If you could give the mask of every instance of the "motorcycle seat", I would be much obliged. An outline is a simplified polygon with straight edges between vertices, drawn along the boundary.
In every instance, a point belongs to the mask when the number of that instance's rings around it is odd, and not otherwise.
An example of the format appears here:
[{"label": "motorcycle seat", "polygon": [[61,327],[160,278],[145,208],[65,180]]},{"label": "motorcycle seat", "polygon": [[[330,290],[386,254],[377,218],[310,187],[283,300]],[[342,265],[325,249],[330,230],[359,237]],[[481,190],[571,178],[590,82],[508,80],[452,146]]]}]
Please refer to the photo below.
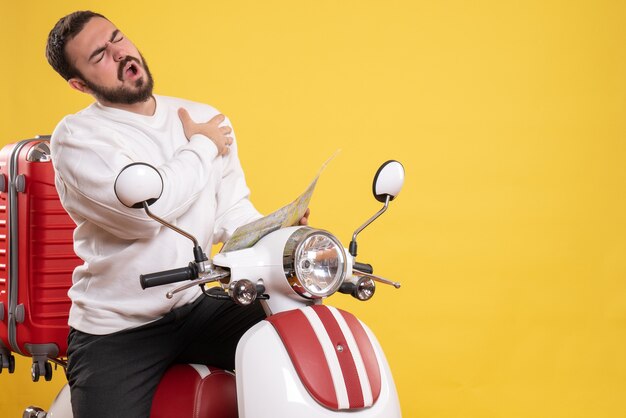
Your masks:
[{"label": "motorcycle seat", "polygon": [[224,370],[205,365],[177,364],[169,368],[160,382],[152,404],[151,418],[169,418],[173,417],[190,418],[237,418],[236,382],[234,374]]}]

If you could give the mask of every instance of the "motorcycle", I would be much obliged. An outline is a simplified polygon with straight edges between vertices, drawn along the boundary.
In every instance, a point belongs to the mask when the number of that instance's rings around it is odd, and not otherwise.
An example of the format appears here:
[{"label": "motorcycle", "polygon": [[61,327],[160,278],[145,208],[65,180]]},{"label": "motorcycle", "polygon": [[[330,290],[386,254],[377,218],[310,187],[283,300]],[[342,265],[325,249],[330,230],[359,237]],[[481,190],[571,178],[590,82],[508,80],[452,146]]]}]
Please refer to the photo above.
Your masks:
[{"label": "motorcycle", "polygon": [[[237,344],[234,373],[203,365],[172,365],[159,383],[152,407],[151,418],[172,417],[311,418],[315,417],[388,418],[401,417],[399,399],[390,369],[382,349],[372,331],[351,313],[322,303],[328,297],[337,292],[351,295],[362,302],[373,298],[377,282],[399,288],[400,284],[374,274],[372,265],[356,261],[358,234],[383,213],[401,190],[404,179],[404,169],[400,163],[392,160],[383,164],[374,176],[373,194],[384,206],[354,232],[347,250],[331,232],[306,226],[294,226],[278,229],[263,236],[251,247],[216,254],[210,261],[192,235],[163,220],[151,212],[149,207],[161,195],[163,183],[158,171],[148,164],[134,163],[122,170],[115,183],[115,193],[124,205],[144,210],[149,217],[185,236],[194,243],[194,260],[185,267],[140,276],[142,288],[187,281],[167,294],[166,298],[193,286],[201,286],[206,296],[219,299],[228,298],[241,305],[249,305],[259,298],[268,317],[249,329]],[[65,385],[47,412],[39,407],[28,407],[22,418],[72,418],[69,387]]]}]

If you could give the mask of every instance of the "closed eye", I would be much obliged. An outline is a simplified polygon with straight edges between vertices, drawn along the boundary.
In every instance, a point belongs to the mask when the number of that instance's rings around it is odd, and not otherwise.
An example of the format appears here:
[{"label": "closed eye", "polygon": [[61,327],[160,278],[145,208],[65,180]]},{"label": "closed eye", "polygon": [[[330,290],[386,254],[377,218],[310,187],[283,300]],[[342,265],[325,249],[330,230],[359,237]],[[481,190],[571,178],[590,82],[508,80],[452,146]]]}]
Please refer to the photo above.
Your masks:
[{"label": "closed eye", "polygon": [[[94,58],[99,56],[99,58],[94,62],[96,63],[100,62],[104,57],[104,51],[105,53],[107,47],[105,46],[98,48],[90,55],[88,60],[90,61]],[[111,43],[116,43],[122,41],[124,38],[122,34],[119,30],[116,29],[111,35],[111,36],[108,42]]]}]

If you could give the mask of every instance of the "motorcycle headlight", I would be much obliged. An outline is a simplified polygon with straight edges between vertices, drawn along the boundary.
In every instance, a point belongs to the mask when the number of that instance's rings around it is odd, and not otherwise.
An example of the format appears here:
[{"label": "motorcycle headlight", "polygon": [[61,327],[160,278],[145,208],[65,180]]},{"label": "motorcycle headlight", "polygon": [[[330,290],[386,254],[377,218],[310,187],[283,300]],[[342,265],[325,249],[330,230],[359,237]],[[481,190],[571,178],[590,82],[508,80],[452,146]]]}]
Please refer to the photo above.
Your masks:
[{"label": "motorcycle headlight", "polygon": [[291,286],[299,295],[312,299],[319,299],[335,293],[345,278],[347,266],[345,250],[338,240],[331,234],[322,230],[317,230],[304,227],[294,232],[286,242],[283,255],[285,275]]}]

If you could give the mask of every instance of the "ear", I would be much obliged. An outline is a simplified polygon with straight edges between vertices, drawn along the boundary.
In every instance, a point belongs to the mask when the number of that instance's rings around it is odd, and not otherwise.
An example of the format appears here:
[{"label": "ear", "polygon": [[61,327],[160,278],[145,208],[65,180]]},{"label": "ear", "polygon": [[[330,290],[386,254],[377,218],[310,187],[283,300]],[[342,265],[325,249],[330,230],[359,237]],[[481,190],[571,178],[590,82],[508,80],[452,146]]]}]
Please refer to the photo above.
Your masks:
[{"label": "ear", "polygon": [[70,87],[80,92],[89,94],[92,92],[91,91],[84,82],[84,81],[79,78],[72,78],[68,80],[68,85],[69,83]]}]

